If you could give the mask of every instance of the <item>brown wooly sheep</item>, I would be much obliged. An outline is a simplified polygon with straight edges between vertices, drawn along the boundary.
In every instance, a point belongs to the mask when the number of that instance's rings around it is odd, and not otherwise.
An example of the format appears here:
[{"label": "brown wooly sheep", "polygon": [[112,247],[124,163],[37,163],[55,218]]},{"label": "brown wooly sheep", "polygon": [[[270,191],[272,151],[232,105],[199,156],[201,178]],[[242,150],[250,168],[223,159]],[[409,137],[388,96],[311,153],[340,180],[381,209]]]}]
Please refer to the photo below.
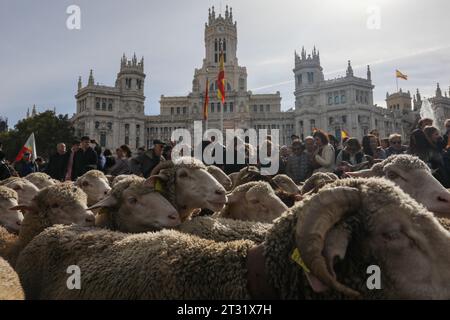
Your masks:
[{"label": "brown wooly sheep", "polygon": [[0,300],[24,300],[24,293],[19,280],[18,276],[11,266],[5,260],[0,257]]},{"label": "brown wooly sheep", "polygon": [[225,174],[225,172],[216,166],[212,165],[208,165],[210,166],[207,166],[207,171],[229,192],[232,188],[232,182],[230,178]]},{"label": "brown wooly sheep", "polygon": [[[94,230],[77,226],[57,226],[47,229],[33,240],[21,253],[16,268],[28,299],[260,299],[264,298],[295,299],[344,299],[361,297],[371,299],[450,299],[450,251],[450,234],[439,224],[434,216],[391,182],[381,179],[346,179],[336,181],[298,204],[277,220],[267,234],[265,241],[260,246],[251,241],[214,242],[172,230],[133,235],[103,230]],[[72,264],[78,265],[83,272],[83,284],[81,290],[67,290],[65,269]],[[370,290],[367,286],[367,267],[377,264],[383,272],[380,290]]]},{"label": "brown wooly sheep", "polygon": [[78,224],[84,226],[93,226],[95,221],[93,213],[87,209],[87,199],[86,195],[81,189],[70,184],[61,183],[42,189],[33,199],[30,205],[18,205],[12,209],[24,211],[24,216],[17,241],[15,238],[9,239],[13,241],[3,245],[4,249],[0,254],[14,266],[16,258],[20,252],[32,239],[46,228],[56,224],[61,224],[65,225],[72,224]]}]

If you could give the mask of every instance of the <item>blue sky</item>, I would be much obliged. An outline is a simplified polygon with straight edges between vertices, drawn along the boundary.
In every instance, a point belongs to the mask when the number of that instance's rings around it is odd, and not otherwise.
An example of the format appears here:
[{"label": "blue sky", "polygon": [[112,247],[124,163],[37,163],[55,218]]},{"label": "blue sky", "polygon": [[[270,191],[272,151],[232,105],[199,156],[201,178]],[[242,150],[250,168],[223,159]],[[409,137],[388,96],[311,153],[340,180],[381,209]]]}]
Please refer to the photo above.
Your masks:
[{"label": "blue sky", "polygon": [[[314,44],[319,49],[326,79],[345,75],[347,60],[351,60],[356,75],[365,77],[367,64],[371,64],[375,103],[384,106],[386,91],[395,92],[394,70],[398,68],[409,76],[410,80],[399,82],[402,88],[413,92],[419,87],[424,96],[432,95],[439,81],[443,90],[448,91],[450,84],[450,2],[446,0],[309,0],[242,0],[238,1],[174,0],[157,1],[141,0],[120,1],[116,0],[73,1],[57,0],[0,0],[0,68],[2,79],[0,83],[0,116],[8,116],[10,128],[25,115],[27,109],[35,103],[39,111],[56,108],[57,112],[72,115],[75,110],[75,97],[78,75],[86,85],[89,69],[94,69],[95,82],[113,86],[120,64],[120,58],[124,52],[130,57],[135,51],[139,58],[144,55],[146,72],[145,93],[146,97],[145,114],[158,114],[160,95],[186,95],[191,88],[194,69],[200,67],[204,56],[204,27],[210,6],[214,5],[217,13],[227,5],[232,6],[238,29],[238,58],[240,65],[248,67],[248,89],[256,93],[281,91],[283,111],[294,105],[293,82],[294,50],[300,51],[303,44],[309,52]],[[81,30],[68,30],[66,8],[74,3],[81,8]],[[369,29],[366,24],[371,15],[367,10],[372,7],[380,8],[380,29]]]}]

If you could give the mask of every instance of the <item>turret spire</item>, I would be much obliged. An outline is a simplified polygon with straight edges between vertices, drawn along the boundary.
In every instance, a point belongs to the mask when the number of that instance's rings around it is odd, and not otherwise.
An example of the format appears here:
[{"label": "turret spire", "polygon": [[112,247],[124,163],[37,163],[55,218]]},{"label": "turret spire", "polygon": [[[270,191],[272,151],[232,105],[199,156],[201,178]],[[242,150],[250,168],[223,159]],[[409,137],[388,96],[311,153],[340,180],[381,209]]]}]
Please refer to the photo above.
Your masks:
[{"label": "turret spire", "polygon": [[93,70],[91,69],[90,68],[90,73],[88,83],[89,86],[93,86],[94,84]]},{"label": "turret spire", "polygon": [[371,81],[371,74],[370,65],[367,65],[367,80]]},{"label": "turret spire", "polygon": [[347,77],[352,77],[353,75],[353,70],[351,65],[351,61],[349,60],[348,59],[348,63],[347,72],[346,73]]}]

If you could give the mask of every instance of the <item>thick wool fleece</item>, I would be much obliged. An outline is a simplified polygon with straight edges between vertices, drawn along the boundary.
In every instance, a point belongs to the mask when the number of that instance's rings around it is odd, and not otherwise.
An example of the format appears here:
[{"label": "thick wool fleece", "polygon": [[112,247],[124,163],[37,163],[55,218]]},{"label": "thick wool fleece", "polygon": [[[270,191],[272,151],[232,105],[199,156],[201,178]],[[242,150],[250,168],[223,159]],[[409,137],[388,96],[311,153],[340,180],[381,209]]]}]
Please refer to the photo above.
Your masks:
[{"label": "thick wool fleece", "polygon": [[41,189],[47,186],[54,184],[54,183],[51,177],[45,173],[41,172],[37,172],[29,174],[24,178],[29,181],[39,188],[40,189]]},{"label": "thick wool fleece", "polygon": [[264,241],[267,232],[272,226],[272,224],[258,222],[237,220],[222,218],[216,218],[205,216],[199,216],[182,223],[177,230],[186,233],[193,234],[201,238],[224,242],[247,239],[255,242],[256,243],[260,243]]},{"label": "thick wool fleece", "polygon": [[18,277],[16,273],[13,269],[4,259],[0,258],[0,300],[24,300],[24,294]]},{"label": "thick wool fleece", "polygon": [[16,191],[10,188],[4,186],[0,186],[0,201],[2,200],[6,200],[13,199],[18,200],[18,195]]},{"label": "thick wool fleece", "polygon": [[[248,249],[255,244],[250,241],[238,241],[223,243],[207,240],[170,230],[152,233],[130,234],[72,226],[63,226],[59,225],[47,229],[38,236],[24,249],[19,258],[16,267],[24,288],[27,299],[247,299],[246,258]],[[68,290],[66,284],[67,277],[66,268],[71,265],[78,265],[81,270],[81,290]]]}]

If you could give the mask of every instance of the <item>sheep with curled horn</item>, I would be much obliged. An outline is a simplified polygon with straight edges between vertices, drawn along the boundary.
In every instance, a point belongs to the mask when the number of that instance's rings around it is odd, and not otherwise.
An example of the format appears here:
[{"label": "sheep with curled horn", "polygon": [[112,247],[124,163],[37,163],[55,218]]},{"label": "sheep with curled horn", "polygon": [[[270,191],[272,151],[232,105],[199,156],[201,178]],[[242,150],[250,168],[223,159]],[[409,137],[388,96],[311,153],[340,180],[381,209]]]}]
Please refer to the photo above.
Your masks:
[{"label": "sheep with curled horn", "polygon": [[[135,235],[75,226],[55,226],[38,235],[21,253],[16,267],[27,297],[37,299],[260,299],[344,299],[353,298],[376,299],[450,299],[450,233],[441,226],[433,215],[391,182],[384,179],[346,179],[333,182],[284,213],[267,233],[265,241],[260,246],[249,240],[217,242],[170,230]],[[65,269],[71,264],[76,264],[83,270],[90,270],[84,275],[81,290],[67,290]],[[367,267],[377,265],[382,270],[381,289],[371,291],[367,286]]]},{"label": "sheep with curled horn", "polygon": [[185,221],[191,217],[192,213],[198,209],[208,209],[214,212],[221,210],[227,202],[226,190],[207,170],[205,165],[200,161],[191,157],[182,157],[174,161],[164,161],[158,164],[152,171],[150,176],[147,181],[150,186],[154,186],[156,190],[160,191],[172,205],[176,208],[180,215],[181,221]]},{"label": "sheep with curled horn", "polygon": [[363,178],[374,177],[381,177],[390,180],[396,184],[407,193],[432,212],[439,217],[450,218],[450,191],[444,188],[437,179],[433,176],[431,171],[427,164],[415,156],[403,154],[401,155],[393,155],[368,169],[355,172],[348,172],[347,175],[351,177],[359,177]]}]

